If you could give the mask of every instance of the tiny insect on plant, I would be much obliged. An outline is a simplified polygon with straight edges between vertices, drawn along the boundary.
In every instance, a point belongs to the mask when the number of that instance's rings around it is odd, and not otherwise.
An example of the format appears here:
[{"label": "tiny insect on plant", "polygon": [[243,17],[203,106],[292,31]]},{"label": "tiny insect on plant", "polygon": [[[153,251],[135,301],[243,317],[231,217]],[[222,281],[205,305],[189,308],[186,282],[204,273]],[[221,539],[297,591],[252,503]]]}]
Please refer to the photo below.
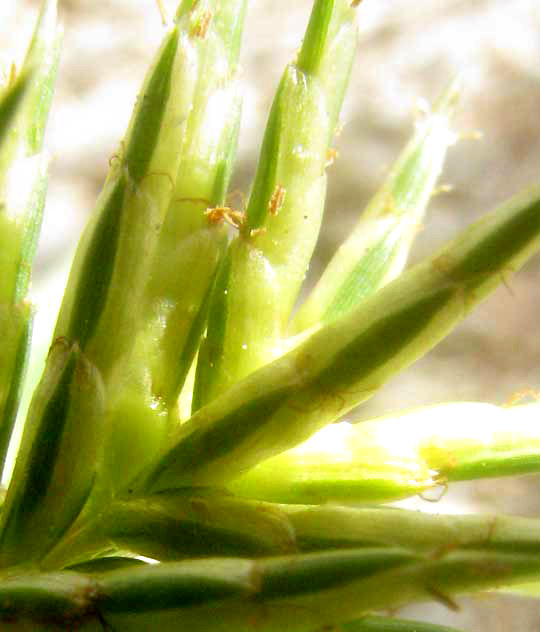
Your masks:
[{"label": "tiny insect on plant", "polygon": [[[234,228],[240,230],[244,229],[246,217],[245,210],[241,210],[236,209],[229,206],[218,206],[212,207],[208,206],[204,214],[211,223],[225,222]],[[278,214],[284,202],[287,189],[277,184],[268,203],[268,212],[272,215]],[[227,196],[230,198],[236,196],[240,197],[244,208],[245,209],[245,195],[240,191],[234,191]],[[252,237],[266,231],[263,227],[258,229],[250,229],[248,234]],[[207,200],[191,198],[183,198],[183,201],[202,202],[209,205],[209,201]]]},{"label": "tiny insect on plant", "polygon": [[244,223],[245,215],[243,211],[239,211],[227,206],[218,206],[209,208],[204,212],[209,221],[213,223],[217,223],[221,221],[225,221],[230,225],[238,229],[241,229]]},{"label": "tiny insect on plant", "polygon": [[[456,595],[500,588],[535,592],[540,574],[540,520],[501,515],[439,515],[391,508],[387,502],[446,489],[452,482],[540,471],[539,403],[512,402],[507,408],[479,402],[451,402],[354,424],[342,419],[445,337],[478,303],[540,250],[540,185],[514,196],[420,263],[405,269],[407,256],[437,185],[447,150],[457,139],[450,126],[460,91],[454,80],[422,119],[382,185],[304,300],[298,301],[323,220],[328,169],[338,156],[332,146],[357,45],[356,6],[351,0],[315,0],[299,52],[284,70],[269,115],[252,186],[242,211],[227,203],[241,112],[239,53],[247,0],[182,0],[172,21],[158,1],[166,26],[163,41],[147,74],[120,149],[109,161],[109,173],[74,258],[41,381],[35,389],[0,517],[0,623],[14,630],[168,630],[257,632],[449,632],[440,626],[371,614],[430,599],[456,609]],[[60,39],[55,0],[45,0],[22,70],[9,78],[0,96],[0,336],[0,459],[4,465],[25,373],[32,317],[26,291],[47,187],[43,137],[58,61]],[[8,182],[23,164],[32,177],[14,194]]]}]

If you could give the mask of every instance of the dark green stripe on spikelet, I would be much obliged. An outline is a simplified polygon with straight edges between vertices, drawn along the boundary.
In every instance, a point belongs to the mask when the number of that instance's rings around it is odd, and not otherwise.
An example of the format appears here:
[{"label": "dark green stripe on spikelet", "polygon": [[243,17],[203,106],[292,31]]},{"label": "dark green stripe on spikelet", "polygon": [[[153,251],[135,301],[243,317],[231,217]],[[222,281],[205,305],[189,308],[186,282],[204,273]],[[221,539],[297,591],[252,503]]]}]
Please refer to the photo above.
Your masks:
[{"label": "dark green stripe on spikelet", "polygon": [[100,583],[99,605],[107,612],[124,612],[128,610],[134,612],[153,611],[177,607],[186,608],[210,603],[230,597],[242,597],[252,591],[249,572],[252,562],[247,560],[222,558],[224,559],[199,560],[164,564],[142,568],[113,571],[104,575]]},{"label": "dark green stripe on spikelet", "polygon": [[19,76],[16,82],[5,91],[0,101],[0,144],[4,140],[14,116],[29,84],[30,77],[27,73]]},{"label": "dark green stripe on spikelet", "polygon": [[[212,286],[211,282],[201,303],[187,335],[185,345],[181,352],[177,354],[178,361],[174,373],[175,378],[173,384],[172,394],[166,394],[170,397],[165,401],[177,401],[180,393],[197,352],[201,353],[201,343],[207,322]],[[196,394],[194,394],[194,403]]]},{"label": "dark green stripe on spikelet", "polygon": [[22,495],[23,501],[21,505],[21,519],[31,514],[44,498],[48,491],[53,471],[53,467],[56,462],[68,414],[70,402],[69,392],[77,362],[77,354],[75,349],[71,349],[66,363],[56,386],[49,399],[42,416],[42,422],[38,434],[35,439],[29,459],[32,466],[29,471],[26,488]]},{"label": "dark green stripe on spikelet", "polygon": [[383,366],[395,356],[399,349],[405,348],[428,327],[430,323],[455,296],[455,289],[450,287],[436,288],[425,296],[409,302],[405,301],[387,315],[380,318],[336,354],[327,368],[323,369],[314,380],[327,391],[338,393],[350,385],[354,385],[361,377],[375,371],[379,367]]},{"label": "dark green stripe on spikelet", "polygon": [[114,501],[101,517],[97,531],[104,536],[106,543],[114,542],[120,550],[135,551],[139,554],[162,561],[172,561],[187,557],[229,556],[258,557],[296,552],[295,536],[288,516],[276,506],[239,499],[222,492],[210,488],[206,490],[198,489],[186,489],[179,492],[164,493],[126,501]]},{"label": "dark green stripe on spikelet", "polygon": [[[512,197],[501,209],[499,213],[492,213],[469,228],[464,234],[465,243],[470,240],[472,247],[465,257],[459,263],[442,258],[440,262],[442,269],[448,268],[450,280],[457,282],[467,279],[467,285],[472,288],[483,283],[497,268],[498,262],[496,256],[498,252],[505,257],[499,266],[499,270],[502,275],[513,272],[513,265],[505,264],[536,240],[540,227],[540,207],[539,186]],[[479,243],[475,243],[476,234],[484,231],[490,224],[494,227],[485,236]],[[513,208],[521,208],[520,213],[511,213]]]},{"label": "dark green stripe on spikelet", "polygon": [[82,353],[77,344],[70,344],[64,339],[58,339],[51,348],[43,377],[35,392],[30,408],[13,474],[2,513],[2,532],[0,538],[0,563],[11,564],[40,559],[52,547],[74,520],[84,505],[94,484],[96,473],[100,466],[103,436],[103,384],[100,374]]},{"label": "dark green stripe on spikelet", "polygon": [[121,176],[110,191],[105,202],[89,245],[80,274],[69,325],[66,335],[69,340],[77,341],[83,350],[95,331],[99,322],[99,317],[105,306],[111,279],[113,274],[126,191],[126,184],[125,177]]},{"label": "dark green stripe on spikelet", "polygon": [[[64,336],[80,345],[104,371],[109,367],[119,349],[123,349],[122,335],[132,343],[130,325],[134,326],[133,307],[145,281],[146,258],[138,255],[141,248],[152,250],[151,236],[146,229],[150,221],[160,222],[160,207],[167,202],[156,192],[151,204],[146,204],[143,181],[152,169],[163,170],[158,159],[163,145],[161,141],[165,122],[170,113],[170,99],[176,63],[179,37],[178,28],[174,27],[167,35],[144,84],[127,132],[125,143],[111,168],[92,222],[87,229],[77,252],[57,324],[55,336]],[[118,335],[115,344],[101,344],[95,337],[99,331],[108,329],[102,320],[105,316],[109,328],[115,328]],[[170,194],[170,187],[167,183],[165,198]],[[126,279],[129,275],[131,280],[129,292]]]},{"label": "dark green stripe on spikelet", "polygon": [[292,556],[284,565],[284,558],[263,561],[264,571],[262,583],[257,598],[263,600],[285,597],[293,598],[299,596],[337,588],[359,579],[364,579],[375,573],[414,561],[415,555],[404,550],[394,549],[353,549],[347,550],[308,554],[300,556]]},{"label": "dark green stripe on spikelet", "polygon": [[224,205],[226,199],[227,193],[233,170],[237,153],[238,140],[240,128],[242,109],[242,101],[239,97],[235,104],[235,108],[231,113],[231,122],[223,135],[223,155],[216,168],[212,193],[209,200],[212,206]]},{"label": "dark green stripe on spikelet", "polygon": [[137,185],[146,174],[160,135],[161,124],[168,101],[171,85],[171,76],[178,44],[178,32],[175,28],[169,35],[164,44],[158,61],[144,91],[140,96],[137,111],[129,137],[128,145],[126,149],[125,160],[130,177]]},{"label": "dark green stripe on spikelet", "polygon": [[316,74],[322,58],[326,51],[329,26],[333,13],[335,0],[327,0],[323,2],[316,2],[314,5],[304,39],[304,43],[300,51],[297,63],[297,66],[303,71],[310,74]]},{"label": "dark green stripe on spikelet", "polygon": [[288,77],[286,72],[282,79],[270,112],[263,140],[255,179],[246,212],[246,231],[259,228],[265,223],[268,214],[267,203],[272,196],[278,163],[280,143],[280,130],[282,126],[282,112],[283,104],[279,97],[282,87],[287,81]]},{"label": "dark green stripe on spikelet", "polygon": [[218,423],[207,426],[203,424],[190,433],[176,446],[163,457],[144,484],[147,489],[151,489],[154,483],[160,479],[161,474],[172,466],[178,475],[185,474],[188,480],[200,466],[207,466],[230,454],[238,444],[249,442],[250,436],[255,435],[268,421],[291,393],[292,389],[289,384],[281,388],[268,392],[264,392],[232,410],[221,418]]},{"label": "dark green stripe on spikelet", "polygon": [[[7,546],[11,548],[36,510],[41,504],[48,493],[61,443],[70,405],[70,398],[69,394],[77,361],[77,352],[75,348],[64,347],[55,359],[57,365],[44,377],[36,394],[38,402],[45,401],[40,417],[40,423],[35,427],[32,439],[27,444],[27,453],[19,456],[3,513],[5,521],[2,527],[1,543],[2,549]],[[51,382],[47,383],[53,373],[58,373]]]},{"label": "dark green stripe on spikelet", "polygon": [[[198,410],[206,401],[208,394],[213,388],[212,378],[215,378],[222,361],[222,353],[229,317],[229,297],[227,289],[229,285],[232,266],[231,250],[228,249],[218,267],[213,285],[207,298],[209,305],[208,321],[212,324],[201,344],[193,397],[192,412]],[[213,370],[208,370],[209,366]]]}]

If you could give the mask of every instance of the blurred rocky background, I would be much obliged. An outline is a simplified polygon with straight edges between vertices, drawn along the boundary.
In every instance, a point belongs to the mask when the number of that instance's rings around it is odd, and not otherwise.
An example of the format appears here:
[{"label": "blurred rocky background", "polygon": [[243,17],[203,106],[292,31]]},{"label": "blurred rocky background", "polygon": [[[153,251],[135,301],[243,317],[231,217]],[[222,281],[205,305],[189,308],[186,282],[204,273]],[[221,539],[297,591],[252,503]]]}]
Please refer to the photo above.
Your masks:
[{"label": "blurred rocky background", "polygon": [[[540,4],[533,0],[367,0],[359,6],[360,47],[336,145],[340,157],[331,169],[326,225],[310,275],[315,278],[377,187],[413,129],[415,104],[419,97],[432,101],[456,73],[463,73],[463,98],[455,128],[465,133],[480,129],[483,140],[462,140],[451,149],[442,182],[452,184],[453,191],[435,198],[411,260],[422,258],[472,220],[523,187],[540,180]],[[122,137],[141,79],[162,34],[162,24],[155,0],[59,0],[65,40],[59,80],[47,141],[52,156],[50,192],[34,281],[34,299],[40,308],[35,337],[37,353],[46,349],[62,287],[69,268],[69,259],[106,173],[108,160]],[[482,400],[502,404],[523,388],[540,389],[540,261],[538,257],[480,307],[435,350],[386,387],[360,411],[365,418],[397,409],[448,400]],[[242,61],[246,102],[234,188],[248,192],[267,112],[283,66],[296,51],[310,10],[311,0],[252,0],[246,26]],[[442,606],[413,606],[399,615],[432,618],[471,632],[540,631],[540,601],[489,595],[481,598],[459,600],[461,612],[449,612]],[[539,478],[523,477],[516,480],[496,480],[454,487],[437,506],[415,501],[417,506],[434,511],[504,511],[524,515],[540,516]],[[37,12],[38,0],[0,0],[0,60],[6,73],[12,57],[21,58]],[[164,0],[165,8],[173,15],[175,1]],[[34,375],[40,371],[37,356]]]}]

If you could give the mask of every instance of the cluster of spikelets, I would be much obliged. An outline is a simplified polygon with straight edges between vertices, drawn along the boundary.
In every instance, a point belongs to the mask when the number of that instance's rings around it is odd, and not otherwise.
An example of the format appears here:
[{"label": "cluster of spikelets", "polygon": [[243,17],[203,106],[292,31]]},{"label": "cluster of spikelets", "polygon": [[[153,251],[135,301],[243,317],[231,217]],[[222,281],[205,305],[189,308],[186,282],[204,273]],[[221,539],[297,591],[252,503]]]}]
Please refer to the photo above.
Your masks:
[{"label": "cluster of spikelets", "polygon": [[[325,200],[326,169],[334,154],[332,144],[356,46],[356,10],[349,0],[316,0],[300,50],[284,72],[269,115],[255,178],[243,212],[226,204],[241,111],[237,66],[246,0],[183,0],[143,85],[132,118],[77,251],[42,378],[34,394],[0,517],[0,621],[10,629],[250,631],[441,632],[442,627],[369,615],[416,600],[435,599],[453,607],[453,594],[533,581],[540,576],[540,522],[515,517],[426,515],[382,505],[452,481],[534,471],[540,467],[540,434],[534,421],[538,405],[499,408],[490,404],[452,403],[363,424],[334,423],[441,340],[483,297],[540,248],[540,187],[519,195],[473,225],[429,259],[403,272],[407,253],[437,182],[446,150],[455,138],[449,126],[458,95],[452,84],[422,121],[378,192],[305,301],[293,311],[319,233]],[[29,344],[32,310],[25,298],[46,190],[46,161],[41,146],[60,51],[55,0],[45,0],[23,69],[8,78],[0,99],[0,457],[4,465],[17,410]]]}]

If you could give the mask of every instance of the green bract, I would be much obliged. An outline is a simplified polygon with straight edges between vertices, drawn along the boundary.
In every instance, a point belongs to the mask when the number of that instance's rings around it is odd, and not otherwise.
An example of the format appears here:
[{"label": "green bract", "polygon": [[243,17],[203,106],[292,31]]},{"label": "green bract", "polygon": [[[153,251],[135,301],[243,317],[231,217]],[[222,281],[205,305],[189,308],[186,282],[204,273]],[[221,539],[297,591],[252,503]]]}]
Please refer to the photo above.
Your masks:
[{"label": "green bract", "polygon": [[[540,575],[540,521],[508,516],[444,516],[395,509],[382,504],[458,480],[540,471],[539,404],[501,408],[490,404],[455,402],[355,424],[339,420],[438,343],[494,288],[540,249],[540,184],[512,197],[422,262],[404,271],[408,252],[438,181],[447,148],[456,140],[450,125],[460,91],[453,81],[423,121],[314,288],[298,307],[298,297],[323,221],[327,175],[340,109],[357,47],[356,1],[316,0],[301,47],[282,75],[269,115],[253,185],[244,212],[226,203],[242,109],[238,67],[246,0],[182,0],[145,80],[130,122],[76,254],[43,375],[34,394],[0,517],[0,623],[14,630],[140,630],[340,632],[445,632],[440,626],[371,615],[419,600],[434,599],[452,607],[454,594],[516,585],[515,591],[536,592]],[[0,97],[0,463],[4,466],[25,370],[33,313],[26,296],[46,189],[46,164],[42,143],[57,67],[59,44],[55,0],[45,0],[21,73],[11,76]]]}]

